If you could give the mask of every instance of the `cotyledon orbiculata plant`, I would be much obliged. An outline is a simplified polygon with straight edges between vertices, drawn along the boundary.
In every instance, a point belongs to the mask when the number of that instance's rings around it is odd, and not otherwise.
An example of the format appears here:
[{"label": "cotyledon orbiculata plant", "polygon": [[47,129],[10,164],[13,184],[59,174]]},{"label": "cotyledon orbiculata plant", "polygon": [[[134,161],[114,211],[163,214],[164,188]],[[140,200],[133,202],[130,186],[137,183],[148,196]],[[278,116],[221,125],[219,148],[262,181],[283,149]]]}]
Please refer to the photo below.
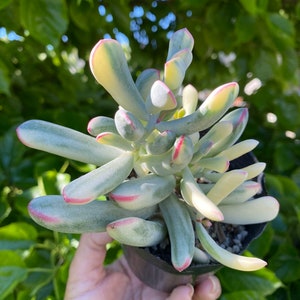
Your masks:
[{"label": "cotyledon orbiculata plant", "polygon": [[[72,233],[107,231],[109,235],[121,243],[141,247],[157,245],[168,236],[171,244],[171,260],[175,269],[182,271],[191,265],[193,258],[207,263],[210,257],[231,268],[249,271],[262,268],[266,263],[261,259],[234,254],[220,247],[210,236],[206,229],[213,221],[234,224],[252,224],[270,221],[278,215],[279,206],[277,200],[270,196],[254,198],[261,188],[260,184],[252,180],[263,172],[266,163],[258,162],[241,169],[228,170],[230,161],[253,150],[259,142],[251,139],[238,142],[248,120],[248,108],[237,108],[229,112],[239,92],[238,83],[230,82],[217,88],[200,104],[198,100],[198,92],[192,85],[182,86],[185,73],[192,60],[193,37],[185,28],[174,33],[171,38],[164,70],[149,69],[143,70],[134,82],[130,73],[122,47],[115,39],[101,39],[93,49],[90,56],[90,67],[95,78],[111,95],[120,107],[113,118],[102,116],[93,118],[88,125],[88,135],[51,123],[39,120],[28,120],[17,128],[18,137],[27,146],[59,155],[66,158],[99,166],[88,173],[72,181],[63,188],[62,195],[48,195],[33,199],[29,205],[29,213],[38,224],[56,231]],[[203,250],[195,247],[195,237],[199,240]],[[98,200],[101,195],[106,197],[107,201]],[[206,134],[199,135],[206,129]]]}]

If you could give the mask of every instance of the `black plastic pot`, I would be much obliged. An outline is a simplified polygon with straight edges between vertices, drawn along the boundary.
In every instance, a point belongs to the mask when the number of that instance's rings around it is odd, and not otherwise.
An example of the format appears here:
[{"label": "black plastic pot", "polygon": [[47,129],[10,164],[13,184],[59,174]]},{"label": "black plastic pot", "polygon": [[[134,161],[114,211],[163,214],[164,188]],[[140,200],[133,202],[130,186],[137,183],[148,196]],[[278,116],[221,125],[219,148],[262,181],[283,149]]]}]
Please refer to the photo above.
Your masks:
[{"label": "black plastic pot", "polygon": [[[220,263],[214,263],[194,265],[191,266],[182,272],[175,270],[172,265],[168,263],[159,257],[152,254],[146,249],[123,245],[124,254],[131,269],[138,278],[147,285],[157,290],[165,292],[170,292],[177,286],[189,283],[193,284],[199,275],[207,273],[214,272],[223,267]],[[258,224],[248,225],[244,226],[248,233],[242,243],[241,253],[248,247],[250,243],[262,233],[267,223],[260,223]],[[251,153],[249,153],[235,160],[230,162],[230,170],[242,168],[257,162],[256,157]],[[264,177],[262,175],[255,179],[262,184],[262,192],[255,197],[260,197],[266,195],[266,192],[264,184]]]}]

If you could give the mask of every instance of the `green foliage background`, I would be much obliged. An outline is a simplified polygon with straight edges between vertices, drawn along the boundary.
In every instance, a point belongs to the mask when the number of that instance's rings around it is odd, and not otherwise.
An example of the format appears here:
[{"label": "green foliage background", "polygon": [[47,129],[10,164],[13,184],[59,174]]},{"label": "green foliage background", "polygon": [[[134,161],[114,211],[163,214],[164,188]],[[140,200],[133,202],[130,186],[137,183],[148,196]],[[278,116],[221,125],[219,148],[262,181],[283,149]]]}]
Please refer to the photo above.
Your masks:
[{"label": "green foliage background", "polygon": [[[236,81],[240,84],[242,100],[249,107],[250,121],[243,138],[255,138],[261,142],[255,153],[259,160],[267,162],[266,176],[269,193],[280,201],[281,211],[277,219],[268,225],[262,236],[251,245],[248,253],[266,259],[269,263],[267,268],[257,272],[245,273],[223,268],[218,274],[223,288],[222,300],[249,299],[298,299],[300,292],[300,118],[299,56],[300,44],[300,3],[296,0],[215,0],[132,1],[60,0],[1,0],[0,5],[0,226],[0,299],[62,299],[67,278],[68,267],[76,249],[78,236],[55,233],[39,227],[29,218],[26,207],[31,198],[46,193],[59,193],[61,186],[92,167],[26,148],[16,139],[15,127],[24,120],[36,118],[51,121],[85,132],[88,119],[98,115],[112,115],[116,106],[108,95],[93,79],[87,62],[90,50],[99,39],[110,36],[125,42],[128,37],[130,46],[126,47],[131,71],[135,74],[148,67],[162,68],[166,56],[168,38],[173,31],[185,27],[192,33],[195,39],[194,60],[187,73],[186,82],[191,83],[200,90],[212,89],[225,82]],[[263,85],[251,94],[245,91],[247,84],[257,77]],[[118,248],[111,249],[108,260],[115,258]]]}]

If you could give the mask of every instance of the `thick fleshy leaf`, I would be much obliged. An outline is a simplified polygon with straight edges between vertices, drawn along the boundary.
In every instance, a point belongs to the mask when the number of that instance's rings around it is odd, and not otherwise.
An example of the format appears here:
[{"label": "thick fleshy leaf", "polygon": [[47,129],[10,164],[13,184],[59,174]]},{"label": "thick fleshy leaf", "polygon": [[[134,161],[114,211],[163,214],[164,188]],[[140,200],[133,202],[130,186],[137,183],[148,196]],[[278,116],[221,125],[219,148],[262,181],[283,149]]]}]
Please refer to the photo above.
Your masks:
[{"label": "thick fleshy leaf", "polygon": [[109,132],[118,133],[116,128],[115,125],[114,119],[107,117],[103,116],[99,116],[91,119],[88,124],[87,129],[88,131],[91,135],[96,137],[99,134],[103,132]]},{"label": "thick fleshy leaf", "polygon": [[136,85],[137,87],[145,102],[150,94],[151,88],[154,82],[160,79],[160,71],[156,69],[146,69],[140,73],[136,80]]},{"label": "thick fleshy leaf", "polygon": [[107,90],[117,103],[125,109],[132,112],[139,118],[146,120],[149,118],[145,106],[144,101],[135,84],[130,73],[122,46],[116,40],[108,39],[103,39],[98,42],[91,51],[90,60],[90,67],[93,74],[97,81]]},{"label": "thick fleshy leaf", "polygon": [[199,140],[195,145],[195,153],[193,157],[192,163],[196,163],[203,157],[207,155],[213,147],[214,147],[224,139],[232,133],[233,127],[231,123],[232,122],[219,121],[221,122],[216,123],[206,134],[199,139]]},{"label": "thick fleshy leaf", "polygon": [[175,177],[171,175],[162,177],[152,174],[140,178],[134,179],[129,180],[124,182],[115,189],[109,194],[110,198],[116,201],[120,207],[134,210],[139,209],[145,207],[152,206],[158,203],[164,199],[171,194],[175,187]]},{"label": "thick fleshy leaf", "polygon": [[184,49],[179,52],[175,54],[172,58],[165,63],[164,68],[164,81],[168,87],[172,90],[177,90],[181,85],[183,81],[187,68],[188,68],[192,61],[192,54],[190,50],[188,49]]},{"label": "thick fleshy leaf", "polygon": [[217,182],[207,194],[207,197],[217,205],[227,196],[245,181],[247,177],[248,173],[244,171],[240,170],[231,170],[233,171],[226,172]]},{"label": "thick fleshy leaf", "polygon": [[192,142],[190,138],[186,136],[182,136],[177,139],[173,147],[167,152],[160,155],[146,155],[142,157],[140,163],[142,168],[150,171],[160,176],[164,176],[178,173],[187,166],[191,159],[193,154],[193,146]]},{"label": "thick fleshy leaf", "polygon": [[262,162],[258,162],[241,169],[242,170],[247,172],[248,173],[247,180],[252,179],[260,175],[264,170],[266,166],[266,163]]},{"label": "thick fleshy leaf", "polygon": [[187,207],[172,193],[170,196],[159,204],[160,209],[167,227],[171,245],[171,260],[174,268],[180,272],[186,269],[190,264],[194,255],[194,245],[195,239],[193,225],[191,220],[189,214]]},{"label": "thick fleshy leaf", "polygon": [[158,155],[167,152],[173,146],[176,139],[176,134],[171,131],[166,131],[162,132],[154,131],[147,139],[146,149],[148,153],[155,155]]},{"label": "thick fleshy leaf", "polygon": [[247,124],[249,116],[248,109],[246,108],[240,108],[232,111],[225,115],[220,121],[231,122],[233,126],[233,129],[231,134],[224,139],[223,139],[218,143],[217,143],[208,155],[213,156],[217,154],[227,148],[228,148],[235,143],[236,143],[242,134]]},{"label": "thick fleshy leaf", "polygon": [[278,201],[274,198],[270,196],[266,196],[247,201],[243,203],[223,205],[220,205],[219,208],[222,212],[224,216],[224,223],[245,225],[248,224],[253,224],[271,221],[277,216],[279,209],[279,205]]},{"label": "thick fleshy leaf", "polygon": [[194,44],[194,39],[190,32],[185,28],[183,28],[173,33],[173,34],[170,39],[169,46],[168,50],[167,61],[171,59],[174,55],[184,49],[189,49],[187,50],[192,51]]},{"label": "thick fleshy leaf", "polygon": [[110,223],[121,218],[132,217],[148,218],[155,212],[156,208],[155,206],[140,210],[130,211],[119,207],[112,201],[100,201],[96,200],[84,205],[73,205],[65,202],[62,196],[58,195],[53,195],[49,196],[44,196],[33,199],[29,204],[28,209],[30,215],[35,222],[40,225],[51,230],[60,232],[69,233],[100,232],[106,231],[106,226]]},{"label": "thick fleshy leaf", "polygon": [[223,217],[222,213],[219,209],[201,190],[199,186],[195,181],[193,176],[188,168],[185,168],[182,179],[180,183],[180,187],[182,195],[185,201],[189,204],[195,207],[196,210],[208,219],[216,221],[222,221]]},{"label": "thick fleshy leaf", "polygon": [[116,113],[115,116],[115,123],[118,133],[125,139],[131,141],[136,141],[142,138],[145,133],[145,129],[141,122],[130,112],[120,108]]},{"label": "thick fleshy leaf", "polygon": [[172,153],[172,159],[171,164],[174,165],[186,165],[191,161],[193,154],[193,143],[191,139],[187,136],[183,135],[176,139]]},{"label": "thick fleshy leaf", "polygon": [[150,95],[150,97],[148,98],[146,103],[147,109],[150,113],[155,114],[165,110],[170,110],[176,108],[177,104],[176,98],[175,97],[173,93],[169,88],[163,81],[158,80],[153,83],[153,84],[151,88]]},{"label": "thick fleshy leaf", "polygon": [[98,142],[101,144],[119,148],[125,151],[129,151],[134,149],[133,148],[131,144],[127,140],[123,138],[118,134],[111,132],[103,132],[99,134],[98,134],[96,138],[97,142]]},{"label": "thick fleshy leaf", "polygon": [[205,229],[202,224],[196,222],[196,231],[199,239],[203,248],[216,260],[225,266],[235,269],[243,271],[253,271],[258,270],[264,267],[267,263],[260,259],[252,257],[247,257],[235,254],[228,251],[219,246],[212,238]]},{"label": "thick fleshy leaf", "polygon": [[148,247],[153,246],[158,244],[165,238],[167,231],[165,225],[160,221],[150,221],[135,217],[130,217],[121,219],[108,224],[106,229],[108,234],[113,238],[119,242],[128,245],[138,247]]},{"label": "thick fleshy leaf", "polygon": [[230,163],[229,162],[225,157],[215,157],[207,158],[203,157],[205,158],[200,159],[198,163],[193,166],[192,171],[193,169],[193,174],[197,175],[197,172],[194,171],[198,169],[197,168],[200,170],[207,169],[221,173],[223,173],[227,171]]},{"label": "thick fleshy leaf", "polygon": [[232,82],[223,85],[215,89],[194,113],[179,119],[168,121],[161,122],[156,125],[156,127],[159,131],[170,130],[174,131],[177,135],[188,134],[204,130],[208,128],[221,118],[232,105],[236,98],[238,94],[239,88],[237,83]]},{"label": "thick fleshy leaf", "polygon": [[66,202],[74,204],[83,204],[91,201],[97,198],[98,196],[107,194],[108,193],[115,188],[126,179],[132,170],[133,166],[133,154],[130,152],[125,152],[120,156],[104,165],[76,179],[64,187],[63,192],[63,196]]},{"label": "thick fleshy leaf", "polygon": [[198,92],[191,84],[189,84],[183,88],[182,95],[182,105],[185,112],[185,115],[188,115],[194,112],[195,112],[196,109],[199,101]]},{"label": "thick fleshy leaf", "polygon": [[193,262],[194,260],[197,264],[201,263],[199,264],[208,264],[210,262],[210,258],[208,254],[204,251],[196,247],[195,246],[194,251]]},{"label": "thick fleshy leaf", "polygon": [[104,164],[120,155],[122,151],[106,145],[101,145],[93,138],[80,132],[58,125],[44,121],[38,120],[30,120],[21,124],[17,129],[17,135],[22,143],[29,147],[55,154],[66,158],[75,160],[86,163],[94,164],[99,166]]},{"label": "thick fleshy leaf", "polygon": [[[260,183],[259,183],[255,181],[245,181],[221,201],[222,206],[223,205],[227,204],[242,203],[248,200],[261,191],[262,188]],[[213,188],[215,184],[209,183],[202,183],[204,184],[199,184],[202,191],[206,194]],[[221,178],[218,180],[221,180],[222,176]]]},{"label": "thick fleshy leaf", "polygon": [[238,143],[226,149],[218,154],[218,156],[222,156],[226,157],[229,161],[233,160],[251,151],[257,146],[259,142],[256,140],[252,139],[248,139]]}]

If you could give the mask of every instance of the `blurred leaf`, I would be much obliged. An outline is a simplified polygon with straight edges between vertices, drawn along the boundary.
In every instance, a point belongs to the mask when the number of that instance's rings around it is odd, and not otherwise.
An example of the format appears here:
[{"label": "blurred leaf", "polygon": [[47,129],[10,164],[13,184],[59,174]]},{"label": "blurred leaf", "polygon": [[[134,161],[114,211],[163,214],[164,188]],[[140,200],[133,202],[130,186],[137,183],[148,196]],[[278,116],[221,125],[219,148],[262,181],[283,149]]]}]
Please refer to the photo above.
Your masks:
[{"label": "blurred leaf", "polygon": [[281,279],[284,283],[291,282],[298,280],[300,280],[300,259],[299,254],[297,250],[293,245],[292,241],[288,237],[280,246],[278,250],[275,255],[271,258],[269,266],[274,270],[276,270],[277,277]]},{"label": "blurred leaf", "polygon": [[274,156],[274,160],[279,171],[285,171],[290,169],[294,166],[295,162],[296,161],[292,158],[294,157],[293,146],[289,144],[285,143],[287,144],[280,143],[282,144],[277,144],[275,147]]},{"label": "blurred leaf", "polygon": [[295,33],[293,25],[288,19],[288,18],[281,15],[277,13],[270,13],[268,17],[269,17],[269,20],[273,26],[272,29],[273,30],[280,30],[282,34],[286,35],[287,36],[293,36]]},{"label": "blurred leaf", "polygon": [[69,183],[70,181],[70,175],[68,174],[63,173],[59,173],[55,171],[48,171],[44,173],[38,179],[40,189],[46,194],[50,195],[61,194],[63,187]]},{"label": "blurred leaf", "polygon": [[274,237],[274,232],[270,224],[267,224],[267,225],[264,231],[258,238],[251,242],[250,247],[249,245],[248,250],[252,253],[257,257],[265,257],[269,251],[270,249],[271,244]]},{"label": "blurred leaf", "polygon": [[297,74],[297,70],[299,67],[299,61],[297,52],[292,48],[287,48],[286,50],[282,51],[282,74],[285,79],[293,79],[295,78]]},{"label": "blurred leaf", "polygon": [[256,14],[257,10],[257,0],[240,0],[240,2],[246,11],[253,15]]},{"label": "blurred leaf", "polygon": [[12,266],[25,267],[25,264],[23,258],[17,253],[13,251],[7,250],[0,250],[0,267],[7,266]]},{"label": "blurred leaf", "polygon": [[253,272],[243,272],[227,269],[229,268],[224,268],[218,272],[218,276],[220,279],[222,284],[227,290],[232,291],[244,291],[242,290],[254,291],[258,293],[263,296],[266,296],[271,294],[277,289],[282,286],[281,282],[272,271],[266,268]]},{"label": "blurred leaf", "polygon": [[4,267],[0,267],[0,299],[3,299],[13,291],[15,287],[27,277],[27,271],[25,268],[13,266],[2,266]]},{"label": "blurred leaf", "polygon": [[7,201],[7,194],[9,191],[9,189],[8,188],[4,188],[0,195],[0,223],[8,216],[11,211],[11,208]]},{"label": "blurred leaf", "polygon": [[246,291],[241,291],[229,293],[226,293],[220,297],[220,300],[242,300],[240,299],[247,300],[265,300],[266,298],[260,293],[256,291],[252,290],[244,290]]},{"label": "blurred leaf", "polygon": [[2,9],[9,5],[10,4],[12,0],[2,0],[0,3],[0,9]]},{"label": "blurred leaf", "polygon": [[0,148],[1,166],[4,170],[8,171],[9,168],[16,162],[18,162],[24,151],[24,148],[16,138],[15,133],[12,133],[12,131],[8,131],[0,140]]},{"label": "blurred leaf", "polygon": [[67,8],[64,0],[51,0],[53,1],[42,0],[38,1],[34,0],[20,0],[20,11],[21,21],[22,25],[26,28],[35,39],[41,42],[45,46],[49,44],[53,46],[53,47],[57,47],[59,43],[62,34],[64,34],[67,28],[68,22],[67,12]]},{"label": "blurred leaf", "polygon": [[255,59],[253,67],[253,71],[256,77],[258,77],[260,80],[265,81],[269,80],[275,77],[277,73],[278,69],[278,65],[277,61],[276,56],[273,52],[262,50],[260,50],[255,57]]},{"label": "blurred leaf", "polygon": [[[255,17],[248,15],[240,14],[237,19],[236,23],[235,32],[236,30],[237,39],[235,42],[239,44],[247,42],[251,40],[255,36],[256,32],[256,21]],[[243,1],[246,2],[248,1]]]},{"label": "blurred leaf", "polygon": [[18,222],[20,223],[12,223],[8,225],[4,226],[0,228],[0,238],[1,242],[0,245],[0,249],[23,249],[28,247],[33,244],[37,237],[37,231],[35,227],[26,223]]},{"label": "blurred leaf", "polygon": [[[6,66],[0,60],[0,94],[2,93],[8,95],[10,95],[10,81],[9,72]],[[1,6],[1,3],[0,5]],[[1,10],[1,7],[0,8]]]}]

